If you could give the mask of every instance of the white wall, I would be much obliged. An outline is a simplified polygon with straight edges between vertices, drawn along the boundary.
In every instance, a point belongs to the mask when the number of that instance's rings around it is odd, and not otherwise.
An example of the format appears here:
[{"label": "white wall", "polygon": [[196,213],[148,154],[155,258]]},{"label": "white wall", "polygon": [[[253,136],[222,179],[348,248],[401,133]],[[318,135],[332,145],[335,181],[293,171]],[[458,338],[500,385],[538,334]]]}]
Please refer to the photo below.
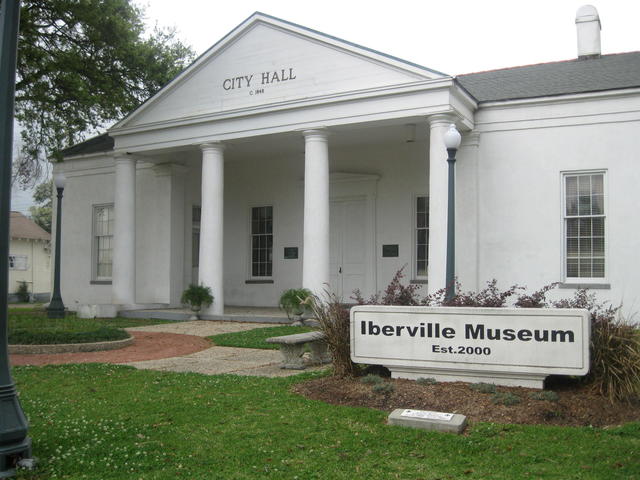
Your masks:
[{"label": "white wall", "polygon": [[[607,277],[601,283],[610,285],[610,289],[597,289],[598,298],[611,301],[615,305],[622,303],[627,312],[637,311],[640,306],[640,263],[637,256],[638,236],[637,208],[640,203],[640,169],[637,162],[637,153],[640,149],[640,99],[636,96],[611,97],[602,95],[595,98],[570,101],[560,99],[541,105],[526,103],[517,106],[497,105],[481,109],[477,114],[478,129],[481,133],[479,167],[479,276],[482,283],[495,277],[503,288],[516,283],[534,290],[550,282],[563,282],[563,237],[561,172],[600,169],[606,170],[607,192],[606,209]],[[555,298],[572,296],[575,289],[559,289],[550,295]]]},{"label": "white wall", "polygon": [[51,292],[51,274],[49,242],[41,240],[11,238],[9,252],[10,255],[17,255],[26,257],[26,270],[9,269],[9,293],[15,293],[21,282],[27,282],[28,288],[30,293],[47,293]]}]

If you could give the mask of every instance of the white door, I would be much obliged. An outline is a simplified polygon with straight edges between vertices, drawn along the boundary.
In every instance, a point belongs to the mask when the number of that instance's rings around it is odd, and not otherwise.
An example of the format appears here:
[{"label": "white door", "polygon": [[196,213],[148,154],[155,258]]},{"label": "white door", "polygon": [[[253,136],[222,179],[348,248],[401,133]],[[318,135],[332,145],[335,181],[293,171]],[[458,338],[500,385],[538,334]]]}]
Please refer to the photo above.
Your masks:
[{"label": "white door", "polygon": [[331,202],[330,221],[330,274],[331,290],[346,302],[351,302],[351,297],[355,289],[359,289],[363,292],[367,290],[367,281],[368,265],[370,261],[367,234],[367,218],[366,199],[335,200]]}]

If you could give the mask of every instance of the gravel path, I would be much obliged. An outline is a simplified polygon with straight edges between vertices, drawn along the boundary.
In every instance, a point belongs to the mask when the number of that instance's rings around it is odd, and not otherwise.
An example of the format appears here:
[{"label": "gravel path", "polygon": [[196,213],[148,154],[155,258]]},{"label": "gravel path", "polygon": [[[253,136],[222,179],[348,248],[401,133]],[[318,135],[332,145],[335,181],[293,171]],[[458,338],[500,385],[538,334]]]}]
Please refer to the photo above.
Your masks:
[{"label": "gravel path", "polygon": [[[208,321],[190,321],[131,328],[126,329],[135,337],[135,344],[121,349],[101,352],[76,353],[43,355],[10,355],[11,365],[37,365],[75,363],[100,362],[124,364],[140,369],[181,372],[192,372],[206,374],[230,374],[281,377],[299,374],[298,370],[284,370],[280,368],[281,356],[280,351],[256,349],[211,346],[210,342],[203,337],[219,334],[275,326],[271,324]],[[313,366],[307,370],[323,368]]]}]

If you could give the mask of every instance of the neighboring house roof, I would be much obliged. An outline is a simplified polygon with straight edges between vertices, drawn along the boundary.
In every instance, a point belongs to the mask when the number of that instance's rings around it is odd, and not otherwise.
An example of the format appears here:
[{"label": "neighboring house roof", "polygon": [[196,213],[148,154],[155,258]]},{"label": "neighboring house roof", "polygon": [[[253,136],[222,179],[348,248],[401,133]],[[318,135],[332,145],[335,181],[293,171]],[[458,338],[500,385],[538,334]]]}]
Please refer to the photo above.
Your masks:
[{"label": "neighboring house roof", "polygon": [[10,237],[13,238],[32,239],[41,240],[50,240],[52,236],[33,221],[19,212],[12,211],[10,214]]},{"label": "neighboring house roof", "polygon": [[613,90],[640,87],[640,51],[619,54],[603,55],[595,58],[577,59],[559,62],[547,63],[474,73],[457,76],[456,81],[480,102],[499,101]]},{"label": "neighboring house roof", "polygon": [[107,134],[109,133],[105,133],[64,149],[61,153],[65,157],[110,151],[113,150],[114,144],[114,139]]}]

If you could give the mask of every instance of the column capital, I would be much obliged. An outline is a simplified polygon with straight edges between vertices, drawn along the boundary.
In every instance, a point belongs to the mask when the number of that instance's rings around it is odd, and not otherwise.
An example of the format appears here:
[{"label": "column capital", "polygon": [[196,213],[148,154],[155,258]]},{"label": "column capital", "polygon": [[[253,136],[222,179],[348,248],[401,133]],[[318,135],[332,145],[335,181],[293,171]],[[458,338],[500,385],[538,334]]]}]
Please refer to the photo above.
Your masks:
[{"label": "column capital", "polygon": [[429,124],[430,128],[445,126],[449,126],[451,123],[455,124],[456,116],[452,114],[436,114],[428,117],[427,120]]},{"label": "column capital", "polygon": [[222,153],[225,149],[226,145],[223,143],[219,141],[212,141],[214,142],[209,142],[201,144],[199,146],[202,152],[218,152]]},{"label": "column capital", "polygon": [[136,156],[128,154],[125,152],[118,152],[113,154],[113,157],[116,164],[129,164],[133,163],[134,165],[138,162]]},{"label": "column capital", "polygon": [[302,131],[305,140],[312,140],[327,141],[329,134],[327,128],[318,128],[314,129],[310,129]]}]

